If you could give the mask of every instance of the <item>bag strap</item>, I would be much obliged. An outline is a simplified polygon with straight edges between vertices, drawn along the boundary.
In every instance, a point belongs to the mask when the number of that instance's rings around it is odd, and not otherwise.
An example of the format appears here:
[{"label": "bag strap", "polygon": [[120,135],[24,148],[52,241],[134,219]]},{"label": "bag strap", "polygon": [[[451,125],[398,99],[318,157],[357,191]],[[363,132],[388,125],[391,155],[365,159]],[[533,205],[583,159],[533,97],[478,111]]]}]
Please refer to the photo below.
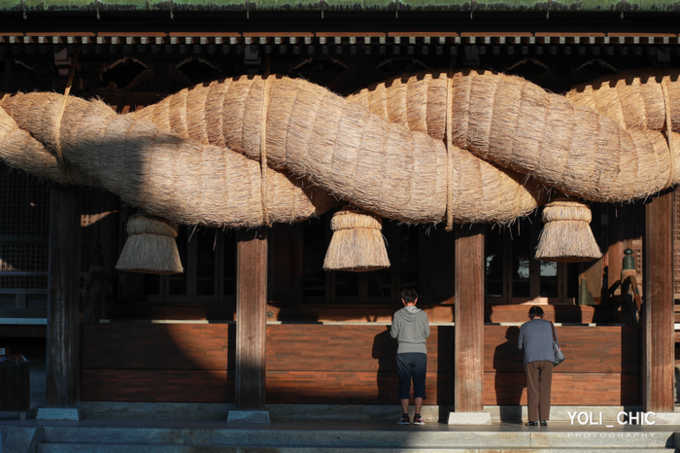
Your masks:
[{"label": "bag strap", "polygon": [[557,341],[556,336],[555,327],[552,321],[548,321],[551,323],[552,329],[553,338],[556,343]]}]

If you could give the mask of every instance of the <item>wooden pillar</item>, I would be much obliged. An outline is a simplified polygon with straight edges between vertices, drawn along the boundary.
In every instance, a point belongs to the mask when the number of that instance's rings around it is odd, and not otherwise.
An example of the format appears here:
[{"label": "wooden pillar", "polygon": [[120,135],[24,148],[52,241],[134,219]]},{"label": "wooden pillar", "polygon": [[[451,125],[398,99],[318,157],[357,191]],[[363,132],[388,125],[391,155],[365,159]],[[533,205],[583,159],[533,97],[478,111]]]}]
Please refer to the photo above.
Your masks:
[{"label": "wooden pillar", "polygon": [[455,256],[455,325],[454,404],[455,412],[483,412],[484,312],[484,235],[482,226],[468,227],[456,227]]},{"label": "wooden pillar", "polygon": [[79,399],[80,351],[79,306],[79,276],[81,261],[80,241],[81,237],[81,192],[78,187],[55,185],[51,188],[50,207],[48,301],[47,308],[47,334],[46,379],[46,400],[48,408],[74,408]]},{"label": "wooden pillar", "polygon": [[644,266],[644,314],[642,380],[643,385],[642,394],[643,410],[660,413],[674,412],[673,384],[674,380],[674,310],[672,243],[672,191],[654,199],[645,206],[645,229],[643,262]]},{"label": "wooden pillar", "polygon": [[263,411],[265,406],[265,363],[266,341],[267,269],[268,263],[267,228],[256,230],[239,231],[237,238],[237,278],[236,301],[237,320],[236,347],[236,403],[238,411]]}]

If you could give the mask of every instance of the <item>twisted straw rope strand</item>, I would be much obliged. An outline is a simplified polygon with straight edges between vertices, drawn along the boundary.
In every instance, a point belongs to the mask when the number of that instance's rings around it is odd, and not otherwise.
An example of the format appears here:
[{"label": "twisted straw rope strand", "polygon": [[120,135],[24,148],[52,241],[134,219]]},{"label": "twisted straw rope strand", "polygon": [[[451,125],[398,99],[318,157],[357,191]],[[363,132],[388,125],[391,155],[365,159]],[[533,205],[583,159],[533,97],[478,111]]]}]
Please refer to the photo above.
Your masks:
[{"label": "twisted straw rope strand", "polygon": [[260,155],[261,187],[261,194],[263,218],[264,225],[271,226],[271,221],[268,208],[268,180],[267,147],[267,124],[269,101],[270,77],[266,77],[264,81],[262,107],[260,126]]},{"label": "twisted straw rope strand", "polygon": [[[449,228],[454,221],[507,221],[526,211],[513,206],[504,210],[494,205],[465,206],[464,201],[488,192],[497,196],[483,199],[483,203],[493,203],[513,192],[523,178],[489,164],[455,146],[463,146],[498,165],[534,175],[545,184],[591,200],[620,201],[649,195],[677,181],[665,178],[665,169],[651,166],[645,175],[638,170],[638,180],[633,182],[618,158],[630,149],[637,153],[635,158],[649,167],[662,154],[676,167],[667,148],[673,148],[672,102],[680,102],[671,95],[680,91],[662,84],[667,143],[662,145],[645,131],[628,131],[599,111],[570,105],[571,99],[546,93],[540,88],[519,78],[465,70],[456,72],[438,72],[417,83],[406,83],[395,98],[391,98],[390,87],[384,84],[385,106],[404,105],[419,115],[412,120],[396,115],[411,128],[425,129],[432,137],[383,120],[361,107],[302,80],[247,78],[232,79],[220,94],[223,98],[222,141],[250,158],[258,161],[263,223],[272,222],[268,210],[269,166],[284,168],[363,208],[385,217],[411,222],[439,222],[445,219]],[[504,122],[515,121],[524,115],[539,123],[549,117],[559,121],[551,123],[550,130],[534,131],[525,123],[510,135],[501,137]],[[446,89],[445,112],[422,110],[422,87],[434,91]],[[482,99],[492,85],[496,94],[519,88],[520,107]],[[464,162],[477,171],[485,169],[477,180],[463,187],[453,176]],[[545,166],[542,158],[559,151],[567,152],[561,159],[569,165],[570,172],[565,175]],[[205,88],[198,86],[162,101],[165,106],[185,107],[191,104],[183,96],[202,95]],[[487,191],[485,175],[502,174],[508,180],[516,179],[511,191],[499,186],[493,191]],[[191,134],[192,130],[211,131],[210,115],[203,114],[194,127],[186,128],[186,120],[167,122],[184,124],[182,133]],[[324,125],[317,123],[317,112],[304,111],[311,106],[328,111],[323,117],[332,122],[336,136],[324,135]],[[296,120],[286,122],[287,130],[276,129],[277,123],[268,121],[287,109]],[[308,149],[314,149],[319,157],[331,152],[334,169],[320,167],[318,159],[310,159]],[[46,141],[62,145],[61,133],[73,133],[67,126]],[[481,220],[468,218],[466,211],[494,212]],[[247,131],[254,129],[245,119],[260,125],[260,143]],[[523,141],[537,155],[523,155],[517,144]],[[144,145],[139,152],[160,152],[161,147]],[[31,120],[16,120],[23,128],[36,127]],[[383,136],[389,137],[385,149],[376,149],[373,145],[383,142]],[[61,101],[64,111],[73,108],[65,95]],[[261,97],[252,88],[257,84],[265,87]],[[531,209],[543,202],[532,193],[533,201]],[[124,137],[129,146],[135,146],[135,137]],[[68,138],[68,146],[78,146],[78,139]],[[134,174],[143,186],[145,173]],[[28,110],[9,108],[10,115]],[[440,129],[445,129],[446,142],[442,143]],[[483,111],[482,105],[493,106],[492,112]],[[187,113],[165,110],[171,116]],[[74,160],[85,169],[94,166]],[[442,107],[432,96],[432,106]],[[220,225],[233,221],[225,216]],[[566,144],[573,137],[579,138],[578,142]],[[317,178],[319,173],[327,174],[329,178]],[[650,102],[651,115],[657,106]],[[357,96],[356,103],[368,101]],[[349,154],[336,158],[335,152]],[[550,134],[551,141],[539,134]],[[237,180],[222,183],[242,184]],[[509,153],[519,160],[509,160]]]},{"label": "twisted straw rope strand", "polygon": [[69,164],[65,161],[62,150],[61,143],[61,124],[64,113],[71,89],[80,52],[80,48],[78,47],[71,63],[69,70],[66,87],[62,101],[57,114],[55,134],[56,152],[57,158],[64,171],[65,176],[69,184],[75,185],[76,183],[71,173]]}]

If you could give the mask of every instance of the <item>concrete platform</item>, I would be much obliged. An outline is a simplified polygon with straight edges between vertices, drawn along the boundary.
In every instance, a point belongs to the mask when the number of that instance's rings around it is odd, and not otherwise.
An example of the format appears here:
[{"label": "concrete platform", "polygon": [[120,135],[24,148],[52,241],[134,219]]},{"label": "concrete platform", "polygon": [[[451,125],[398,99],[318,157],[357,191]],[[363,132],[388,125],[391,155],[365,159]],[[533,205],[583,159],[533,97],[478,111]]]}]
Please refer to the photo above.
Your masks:
[{"label": "concrete platform", "polygon": [[[78,406],[82,419],[114,418],[121,419],[145,419],[216,420],[226,418],[228,413],[236,409],[235,404],[223,403],[179,403],[103,402],[79,402]],[[291,404],[290,404],[267,404],[265,410],[269,412],[272,421],[347,421],[380,422],[388,421],[400,415],[398,405]],[[553,421],[570,421],[570,413],[585,411],[594,413],[598,419],[601,412],[604,421],[615,421],[620,411],[642,411],[641,406],[552,406],[550,416]],[[528,419],[527,406],[484,406],[484,412],[488,413],[492,422],[518,423]],[[427,420],[447,421],[449,413],[453,408],[449,406],[423,405],[421,415]],[[410,415],[414,416],[414,408],[411,404]],[[680,414],[680,408],[676,406],[676,412]]]},{"label": "concrete platform", "polygon": [[309,422],[289,421],[266,424],[229,424],[224,421],[171,420],[98,420],[69,421],[33,420],[23,422],[15,421],[0,421],[0,431],[6,435],[14,428],[42,428],[42,438],[35,451],[42,453],[112,453],[127,452],[178,453],[246,452],[281,453],[346,453],[352,451],[389,452],[475,452],[479,453],[524,451],[535,452],[648,452],[674,452],[674,430],[680,431],[680,427],[630,426],[572,426],[569,422],[552,422],[548,428],[528,427],[518,424],[503,423],[475,426],[452,426],[432,421],[423,426],[399,426],[392,422]]}]

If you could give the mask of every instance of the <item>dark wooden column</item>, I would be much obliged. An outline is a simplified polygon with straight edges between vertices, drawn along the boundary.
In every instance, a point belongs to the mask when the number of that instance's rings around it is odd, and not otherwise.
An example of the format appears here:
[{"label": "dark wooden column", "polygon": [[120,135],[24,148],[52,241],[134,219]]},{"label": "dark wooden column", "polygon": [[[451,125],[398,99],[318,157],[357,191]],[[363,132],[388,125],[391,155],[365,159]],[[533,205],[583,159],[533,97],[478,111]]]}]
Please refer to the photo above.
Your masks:
[{"label": "dark wooden column", "polygon": [[454,404],[455,412],[483,412],[483,394],[484,328],[484,235],[482,226],[468,227],[456,227],[455,256],[455,325]]},{"label": "dark wooden column", "polygon": [[262,228],[258,230],[239,231],[237,238],[237,282],[236,299],[237,323],[236,356],[236,401],[237,409],[243,411],[263,411],[265,406],[265,362],[266,338],[267,269],[268,264],[267,229]]},{"label": "dark wooden column", "polygon": [[81,191],[78,187],[54,185],[51,190],[50,206],[48,300],[47,309],[47,335],[46,380],[46,400],[48,408],[73,408],[79,399],[80,351],[79,307],[79,276],[81,256],[80,246],[81,232],[80,218],[81,214]]},{"label": "dark wooden column", "polygon": [[674,411],[673,384],[674,378],[674,307],[672,245],[672,203],[673,193],[669,192],[654,199],[645,206],[644,269],[644,314],[642,380],[643,384],[643,410],[661,413]]}]

